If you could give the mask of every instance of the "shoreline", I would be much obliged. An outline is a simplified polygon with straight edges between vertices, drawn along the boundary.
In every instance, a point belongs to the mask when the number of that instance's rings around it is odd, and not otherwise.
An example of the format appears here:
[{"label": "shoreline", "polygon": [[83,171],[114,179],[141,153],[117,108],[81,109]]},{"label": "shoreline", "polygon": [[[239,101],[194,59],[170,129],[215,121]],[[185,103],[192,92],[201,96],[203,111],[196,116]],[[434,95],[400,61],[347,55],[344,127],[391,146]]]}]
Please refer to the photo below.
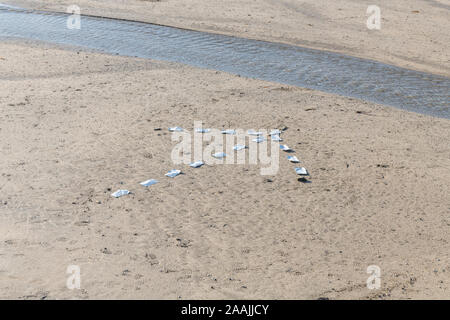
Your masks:
[{"label": "shoreline", "polygon": [[[431,48],[433,52],[440,50],[447,52],[447,57],[438,64],[436,62],[413,59],[407,59],[403,57],[396,52],[383,52],[377,49],[369,49],[374,52],[372,54],[360,52],[366,50],[363,45],[356,53],[355,47],[351,49],[347,47],[339,45],[336,39],[328,43],[315,43],[305,38],[303,39],[297,35],[295,39],[290,39],[279,36],[275,37],[263,32],[262,34],[259,26],[255,26],[253,33],[242,32],[243,22],[239,22],[234,31],[228,31],[212,25],[200,27],[194,23],[190,15],[186,14],[185,23],[178,23],[172,19],[152,15],[150,9],[145,7],[145,5],[154,5],[163,4],[163,2],[156,2],[144,3],[137,1],[140,5],[139,10],[145,10],[141,12],[134,8],[136,6],[136,0],[131,2],[130,8],[122,7],[119,1],[111,3],[111,10],[106,10],[107,14],[104,14],[104,6],[100,0],[96,5],[93,1],[86,0],[80,4],[82,15],[105,18],[125,20],[127,21],[148,23],[193,31],[197,31],[232,36],[259,41],[275,42],[325,51],[333,52],[396,66],[412,70],[450,77],[450,58],[448,55],[450,48],[441,47]],[[25,8],[61,13],[67,13],[61,8],[70,4],[63,0],[55,4],[45,3],[38,0],[19,0],[17,1],[4,1],[5,4],[21,6]],[[414,56],[423,55],[423,59],[427,58],[426,52],[429,52],[430,48],[425,51],[419,47],[413,49],[418,52],[410,53]],[[444,39],[444,44],[447,37],[450,43],[450,36],[444,34],[436,37]],[[393,47],[395,39],[390,39],[388,45]],[[376,36],[372,31],[371,35],[366,35],[367,37]],[[199,5],[201,0],[196,1],[195,5]],[[362,36],[354,34],[354,38]],[[402,35],[403,38],[407,38],[407,35]]]},{"label": "shoreline", "polygon": [[[4,24],[4,34],[58,43],[64,43],[76,46],[92,48],[97,51],[127,56],[178,62],[207,69],[227,71],[234,74],[323,91],[366,100],[444,118],[449,118],[449,113],[445,111],[447,94],[450,86],[450,78],[414,71],[359,58],[276,43],[248,40],[242,38],[214,35],[196,31],[182,31],[169,27],[159,27],[150,24],[125,22],[109,18],[92,18],[92,16],[83,16],[83,27],[77,35],[60,29],[70,15],[49,13],[44,11],[29,11],[24,9],[17,12],[4,12],[1,17],[10,23]],[[20,23],[15,25],[17,18],[28,27],[22,32],[17,32],[15,28],[20,28]],[[47,29],[55,29],[55,35],[48,38],[45,31]],[[41,19],[45,19],[47,27],[42,31]],[[154,34],[154,39],[148,39],[147,32]],[[134,34],[134,39],[129,39],[130,31]],[[213,54],[218,54],[214,60],[209,59]],[[185,49],[189,54],[178,53]],[[127,46],[121,45],[122,41],[127,41]],[[102,35],[102,39],[98,39],[97,32]],[[349,70],[353,70],[353,75],[349,77]],[[102,28],[95,27],[101,22]],[[209,50],[205,51],[204,46],[209,46]],[[189,44],[193,39],[196,44]],[[284,57],[282,62],[278,57]]]}]

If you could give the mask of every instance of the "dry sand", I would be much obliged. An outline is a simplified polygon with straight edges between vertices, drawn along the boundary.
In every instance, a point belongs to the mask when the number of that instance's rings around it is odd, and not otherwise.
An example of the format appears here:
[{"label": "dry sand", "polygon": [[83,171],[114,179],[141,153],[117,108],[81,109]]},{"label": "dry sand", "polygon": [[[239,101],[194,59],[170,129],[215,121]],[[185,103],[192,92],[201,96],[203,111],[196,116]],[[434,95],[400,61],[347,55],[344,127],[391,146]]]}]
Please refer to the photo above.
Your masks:
[{"label": "dry sand", "polygon": [[[408,68],[450,76],[450,0],[342,0],[338,1],[322,0],[167,0],[160,1],[124,0],[60,0],[53,1],[33,0],[1,0],[0,2],[20,5],[33,8],[66,12],[68,5],[78,4],[84,14],[115,17],[149,22],[251,38],[281,42],[340,52],[393,64]],[[381,30],[368,30],[366,23],[368,5],[377,4],[381,10]]]},{"label": "dry sand", "polygon": [[[165,299],[210,298],[254,298],[315,299],[320,297],[337,298],[449,298],[450,208],[450,121],[412,113],[344,97],[169,63],[75,51],[24,42],[2,42],[0,49],[0,148],[2,156],[0,160],[0,298],[52,299],[57,298],[161,298]],[[299,182],[291,164],[281,158],[279,174],[261,177],[258,166],[242,165],[205,166],[200,169],[178,166],[186,173],[172,180],[163,176],[173,165],[170,156],[174,144],[166,127],[178,125],[191,130],[195,119],[212,128],[289,128],[282,136],[313,175],[310,184]],[[366,289],[366,268],[373,264],[381,266],[382,288],[374,291]],[[67,265],[78,265],[81,269],[81,290],[66,289]],[[120,188],[132,190],[134,194],[118,199],[111,198],[110,193]],[[157,178],[160,182],[147,190],[137,183],[150,178]]]}]

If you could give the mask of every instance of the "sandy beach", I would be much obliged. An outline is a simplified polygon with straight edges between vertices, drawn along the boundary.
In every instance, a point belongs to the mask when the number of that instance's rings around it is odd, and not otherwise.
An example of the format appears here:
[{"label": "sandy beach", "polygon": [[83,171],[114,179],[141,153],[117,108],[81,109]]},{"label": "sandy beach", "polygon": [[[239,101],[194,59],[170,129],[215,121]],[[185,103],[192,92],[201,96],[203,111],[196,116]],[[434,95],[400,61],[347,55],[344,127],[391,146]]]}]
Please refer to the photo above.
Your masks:
[{"label": "sandy beach", "polygon": [[[449,299],[450,245],[450,121],[336,95],[167,62],[110,55],[28,41],[1,41],[0,52],[0,169],[0,298],[5,299],[414,299]],[[422,71],[450,75],[446,1],[409,1],[405,13],[399,13],[402,2],[378,1],[388,8],[380,34],[369,34],[364,25],[366,4],[348,0],[339,2],[303,1],[300,11],[293,1],[226,1],[184,1],[83,1],[78,2],[84,13],[132,19],[290,43],[348,53]],[[281,159],[278,174],[262,177],[259,165],[207,165],[197,169],[171,163],[173,143],[168,127],[179,126],[192,131],[196,120],[208,128],[285,129],[282,136],[311,174],[310,183],[299,181],[291,163]],[[16,5],[61,11],[66,5],[66,1],[15,1]],[[370,264],[381,267],[381,289],[369,290],[366,284]],[[81,268],[81,289],[69,290],[66,284],[70,264]],[[133,194],[117,199],[110,196],[116,189],[129,189]],[[172,179],[163,176],[169,169],[181,169],[184,174]],[[140,187],[139,182],[153,178],[161,182],[149,188]],[[407,18],[414,23],[402,29],[401,20]],[[329,19],[334,9],[338,10],[334,20]],[[346,5],[350,11],[336,9]]]}]

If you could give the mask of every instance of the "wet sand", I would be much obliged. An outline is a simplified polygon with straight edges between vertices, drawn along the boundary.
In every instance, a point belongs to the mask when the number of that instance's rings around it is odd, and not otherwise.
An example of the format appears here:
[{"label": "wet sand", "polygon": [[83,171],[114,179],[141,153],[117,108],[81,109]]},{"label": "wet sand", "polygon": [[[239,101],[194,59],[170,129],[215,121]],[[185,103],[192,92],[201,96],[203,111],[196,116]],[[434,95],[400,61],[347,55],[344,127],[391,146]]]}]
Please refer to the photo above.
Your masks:
[{"label": "wet sand", "polygon": [[[159,298],[166,299],[242,298],[311,299],[326,297],[331,299],[448,298],[450,179],[450,122],[344,97],[169,63],[64,49],[36,43],[15,41],[2,43],[0,50],[0,130],[1,170],[0,297],[27,299]],[[167,128],[176,125],[192,130],[194,120],[200,120],[209,128],[287,128],[282,137],[312,175],[310,184],[299,181],[291,163],[281,157],[279,173],[273,176],[261,176],[258,165],[216,165],[193,169],[185,165],[175,166],[185,173],[172,180],[163,175],[174,167],[170,156],[174,143]],[[66,285],[68,265],[78,265],[81,269],[81,289],[69,290]],[[382,273],[380,290],[367,290],[368,265],[379,265]],[[116,200],[109,195],[117,189],[130,189],[133,194]],[[147,190],[138,183],[151,177],[161,181]]]}]

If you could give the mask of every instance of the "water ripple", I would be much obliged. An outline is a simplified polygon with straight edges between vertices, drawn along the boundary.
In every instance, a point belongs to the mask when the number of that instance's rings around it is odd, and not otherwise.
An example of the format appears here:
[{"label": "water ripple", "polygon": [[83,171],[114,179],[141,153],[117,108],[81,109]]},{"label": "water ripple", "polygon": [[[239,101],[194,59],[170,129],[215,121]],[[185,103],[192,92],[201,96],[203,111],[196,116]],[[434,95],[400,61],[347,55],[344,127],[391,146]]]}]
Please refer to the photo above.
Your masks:
[{"label": "water ripple", "polygon": [[83,16],[80,30],[71,30],[65,27],[68,15],[64,14],[26,10],[0,6],[0,37],[15,37],[85,47],[109,53],[178,62],[204,68],[219,70],[254,78],[304,87],[362,99],[434,116],[450,118],[450,78],[401,68],[377,62],[330,52],[288,45],[180,29],[145,23]]}]

